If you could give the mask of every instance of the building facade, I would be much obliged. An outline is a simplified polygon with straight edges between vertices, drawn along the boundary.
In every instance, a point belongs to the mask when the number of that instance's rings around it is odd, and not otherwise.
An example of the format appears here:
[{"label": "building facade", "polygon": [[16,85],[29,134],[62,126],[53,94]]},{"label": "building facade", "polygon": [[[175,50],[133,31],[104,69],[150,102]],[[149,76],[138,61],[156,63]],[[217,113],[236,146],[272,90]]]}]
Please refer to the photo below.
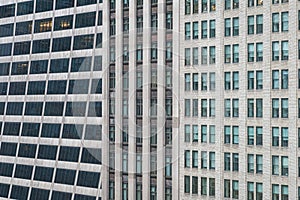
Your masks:
[{"label": "building facade", "polygon": [[193,1],[181,1],[182,8],[180,12],[180,28],[183,34],[180,41],[180,55],[184,56],[180,64],[180,100],[181,115],[180,138],[180,199],[186,199],[292,199],[299,199],[299,77],[299,1],[277,0],[268,1],[256,0],[241,1],[237,0],[227,0],[221,1],[209,0]]}]

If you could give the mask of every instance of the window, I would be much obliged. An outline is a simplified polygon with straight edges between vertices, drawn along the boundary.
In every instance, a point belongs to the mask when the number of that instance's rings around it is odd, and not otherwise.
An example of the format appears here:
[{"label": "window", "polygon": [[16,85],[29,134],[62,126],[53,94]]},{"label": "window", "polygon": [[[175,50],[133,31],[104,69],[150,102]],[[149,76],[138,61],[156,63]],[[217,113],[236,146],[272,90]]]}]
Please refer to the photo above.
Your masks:
[{"label": "window", "polygon": [[184,176],[184,192],[186,193],[190,193],[190,176]]},{"label": "window", "polygon": [[207,38],[208,34],[208,22],[206,21],[201,21],[201,37],[202,39]]},{"label": "window", "polygon": [[191,151],[187,150],[185,152],[185,168],[190,168],[190,152]]},{"label": "window", "polygon": [[230,192],[231,194],[230,190],[231,192],[230,185],[230,180],[226,179],[224,181],[224,197],[226,198],[230,198]]},{"label": "window", "polygon": [[56,10],[60,9],[71,8],[69,7],[74,7],[74,0],[56,0],[56,4],[55,8]]},{"label": "window", "polygon": [[27,41],[25,42],[18,42],[14,43],[14,55],[20,55],[29,54],[30,52],[31,42],[27,42]]},{"label": "window", "polygon": [[238,63],[239,61],[239,45],[238,44],[234,44],[233,47],[233,63]]},{"label": "window", "polygon": [[52,18],[49,18],[45,19],[37,20],[35,21],[35,25],[34,32],[37,33],[46,32],[51,31],[52,27]]},{"label": "window", "polygon": [[281,44],[281,60],[288,60],[289,58],[289,48],[288,41],[282,41]]},{"label": "window", "polygon": [[50,39],[45,39],[43,40],[34,40],[33,43],[32,52],[33,54],[38,53],[45,53],[50,51]]},{"label": "window", "polygon": [[248,44],[248,62],[254,62],[254,44],[252,43],[250,44]]},{"label": "window", "polygon": [[279,200],[279,185],[275,184],[272,184],[272,199],[275,200]]},{"label": "window", "polygon": [[74,39],[73,50],[90,49],[94,48],[93,47],[94,41],[94,35],[81,35],[79,36],[75,36]]},{"label": "window", "polygon": [[289,199],[288,190],[288,185],[282,185],[281,188],[281,200],[288,200]]},{"label": "window", "polygon": [[[263,15],[257,15],[256,18],[256,34],[262,34],[263,32]],[[263,0],[258,0],[258,2],[263,2]]]},{"label": "window", "polygon": [[235,171],[239,171],[239,154],[237,153],[233,153],[232,156],[232,162],[233,166],[232,164],[232,170]]},{"label": "window", "polygon": [[239,18],[237,17],[232,19],[233,23],[233,32],[232,30],[233,36],[238,36],[239,34]]},{"label": "window", "polygon": [[281,15],[281,31],[283,32],[287,32],[289,28],[289,12],[282,12]]},{"label": "window", "polygon": [[75,28],[82,28],[86,27],[95,26],[96,12],[89,12],[91,13],[87,13],[77,14],[76,17]]},{"label": "window", "polygon": [[54,31],[62,30],[71,29],[72,29],[73,25],[73,15],[67,15],[69,16],[56,17],[55,20],[54,27]]},{"label": "window", "polygon": [[7,56],[11,56],[12,49],[12,45],[11,43],[8,43],[4,44],[0,44],[0,57]]},{"label": "window", "polygon": [[279,13],[273,13],[272,16],[272,31],[275,32],[279,32]]},{"label": "window", "polygon": [[226,18],[225,21],[225,36],[231,36],[231,18]]},{"label": "window", "polygon": [[185,0],[185,14],[190,14],[191,12],[191,0]]},{"label": "window", "polygon": [[17,14],[18,16],[23,15],[32,14],[33,12],[33,1],[28,1],[26,2],[18,3],[17,6]]},{"label": "window", "polygon": [[215,169],[215,152],[209,152],[209,169]]},{"label": "window", "polygon": [[225,45],[225,63],[231,63],[231,49],[230,45]]},{"label": "window", "polygon": [[230,159],[230,153],[224,153],[224,170],[226,171],[230,171],[231,167],[231,163],[230,161],[231,157]]},{"label": "window", "polygon": [[205,177],[201,177],[201,195],[207,195],[207,178]]},{"label": "window", "polygon": [[92,4],[96,4],[97,2],[97,0],[77,0],[77,6],[80,6]]},{"label": "window", "polygon": [[185,40],[190,40],[191,38],[191,32],[190,34],[191,28],[191,23],[187,22],[189,23],[185,23]]},{"label": "window", "polygon": [[289,169],[288,165],[289,167],[288,161],[288,157],[286,156],[282,156],[281,159],[281,175],[284,176],[288,176],[288,169],[289,171],[288,167]]},{"label": "window", "polygon": [[279,42],[272,42],[272,60],[274,61],[278,61],[279,59]]},{"label": "window", "polygon": [[248,154],[247,157],[248,162],[246,163],[248,163],[247,166],[247,172],[250,173],[254,173],[254,155],[252,154]]},{"label": "window", "polygon": [[13,36],[14,24],[4,24],[6,25],[1,25],[0,28],[0,37],[4,37]]},{"label": "window", "polygon": [[249,35],[254,34],[254,16],[248,16],[248,33]]},{"label": "window", "polygon": [[272,175],[279,175],[279,156],[272,156]]},{"label": "window", "polygon": [[13,17],[15,14],[15,4],[11,4],[3,6],[3,3],[1,7],[0,5],[0,19],[3,18],[9,17]]},{"label": "window", "polygon": [[198,65],[198,48],[193,48],[193,65]]},{"label": "window", "polygon": [[216,34],[216,25],[215,20],[211,20],[209,21],[210,25],[209,36],[210,38],[214,38]]},{"label": "window", "polygon": [[52,48],[52,52],[69,51],[70,51],[71,47],[71,37],[64,37],[62,38],[55,38],[53,39]]}]

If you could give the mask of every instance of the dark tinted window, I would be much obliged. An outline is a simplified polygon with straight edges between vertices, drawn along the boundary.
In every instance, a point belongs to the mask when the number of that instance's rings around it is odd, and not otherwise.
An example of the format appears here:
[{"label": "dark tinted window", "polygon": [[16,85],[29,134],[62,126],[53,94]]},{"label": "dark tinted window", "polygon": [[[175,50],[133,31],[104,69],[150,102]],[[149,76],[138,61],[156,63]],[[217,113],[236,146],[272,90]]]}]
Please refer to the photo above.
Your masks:
[{"label": "dark tinted window", "polygon": [[24,121],[22,128],[22,130],[21,135],[23,136],[38,137],[39,133],[40,124],[38,123],[25,123]]},{"label": "dark tinted window", "polygon": [[66,92],[66,87],[67,81],[65,80],[57,80],[55,81],[48,81],[47,95],[48,94],[65,94]]},{"label": "dark tinted window", "polygon": [[87,13],[77,14],[76,17],[75,28],[82,28],[84,27],[95,26],[96,12],[89,12],[91,13]]},{"label": "dark tinted window", "polygon": [[52,48],[52,52],[67,51],[69,51],[71,48],[71,37],[64,37],[62,38],[54,38],[53,41]]},{"label": "dark tinted window", "polygon": [[13,36],[13,32],[14,24],[4,24],[6,25],[1,25],[0,28],[0,37],[2,37]]},{"label": "dark tinted window", "polygon": [[89,80],[71,80],[70,79],[69,84],[68,94],[88,94],[89,82]]},{"label": "dark tinted window", "polygon": [[81,160],[82,163],[88,163],[97,164],[101,164],[101,149],[87,148],[83,148]]},{"label": "dark tinted window", "polygon": [[61,125],[59,124],[50,124],[44,123],[42,127],[42,129],[41,136],[44,137],[58,138],[60,133],[60,129]]},{"label": "dark tinted window", "polygon": [[78,147],[66,147],[62,146],[60,147],[59,160],[63,161],[76,162],[78,161],[79,152],[80,148]]},{"label": "dark tinted window", "polygon": [[98,2],[95,0],[77,0],[77,6],[89,5],[90,4],[95,4]]},{"label": "dark tinted window", "polygon": [[34,180],[36,180],[50,182],[52,181],[53,173],[53,168],[43,167],[39,167],[38,165],[35,170]]},{"label": "dark tinted window", "polygon": [[65,116],[85,116],[86,106],[86,102],[67,102],[66,107]]},{"label": "dark tinted window", "polygon": [[12,177],[13,168],[13,164],[9,163],[0,163],[0,175],[3,176]]},{"label": "dark tinted window", "polygon": [[8,184],[0,183],[0,197],[4,197],[7,198],[8,196],[10,185]]},{"label": "dark tinted window", "polygon": [[102,79],[93,79],[92,82],[91,93],[94,94],[101,94],[102,92]]},{"label": "dark tinted window", "polygon": [[102,48],[102,33],[98,33],[97,35],[96,42],[96,48]]},{"label": "dark tinted window", "polygon": [[56,0],[56,4],[55,9],[60,9],[74,7],[74,0]]},{"label": "dark tinted window", "polygon": [[63,114],[63,112],[64,102],[46,102],[44,115],[47,116],[62,116]]},{"label": "dark tinted window", "polygon": [[96,56],[94,60],[94,66],[93,70],[96,71],[101,71],[102,69],[102,56]]},{"label": "dark tinted window", "polygon": [[39,146],[38,157],[39,159],[43,159],[56,160],[57,148],[57,146],[41,145]]},{"label": "dark tinted window", "polygon": [[73,185],[74,183],[76,171],[74,170],[61,169],[57,169],[55,179],[55,183],[60,183],[64,184]]},{"label": "dark tinted window", "polygon": [[98,14],[98,24],[99,26],[103,24],[103,16],[102,11],[99,11]]},{"label": "dark tinted window", "polygon": [[18,42],[14,44],[14,55],[18,55],[29,54],[30,52],[30,50],[31,42],[27,41],[25,42]]},{"label": "dark tinted window", "polygon": [[25,115],[40,116],[42,115],[43,103],[44,102],[27,102],[26,104],[25,111]]},{"label": "dark tinted window", "polygon": [[22,115],[23,107],[23,102],[8,102],[7,106],[6,115]]},{"label": "dark tinted window", "polygon": [[34,158],[36,153],[36,145],[34,144],[20,144],[19,149],[18,155],[19,157],[23,157]]},{"label": "dark tinted window", "polygon": [[21,186],[13,185],[12,188],[10,199],[11,197],[11,199],[26,200],[28,195],[29,188]]},{"label": "dark tinted window", "polygon": [[100,173],[88,172],[83,171],[79,171],[77,183],[78,186],[88,187],[97,188],[99,183],[100,175]]},{"label": "dark tinted window", "polygon": [[72,196],[72,195],[71,193],[67,193],[63,192],[54,191],[52,192],[52,196],[51,200],[63,199],[64,200],[71,200]]},{"label": "dark tinted window", "polygon": [[[16,156],[16,151],[17,145],[18,144],[14,143],[1,142],[0,153],[0,155],[12,156]],[[0,174],[1,172],[3,170],[0,170]]]},{"label": "dark tinted window", "polygon": [[50,192],[49,190],[45,190],[36,188],[32,188],[31,195],[30,194],[30,199],[35,199],[44,200],[48,200],[49,196],[49,192]]},{"label": "dark tinted window", "polygon": [[74,39],[74,43],[73,50],[87,49],[91,49],[93,48],[94,40],[94,35],[90,34],[92,35],[85,35],[75,36]]},{"label": "dark tinted window", "polygon": [[0,76],[5,76],[9,74],[10,64],[11,63],[0,63]]},{"label": "dark tinted window", "polygon": [[7,93],[7,88],[8,84],[6,83],[0,83],[0,95],[6,95]]},{"label": "dark tinted window", "polygon": [[19,122],[5,122],[4,126],[3,135],[19,135],[19,132],[21,123]]},{"label": "dark tinted window", "polygon": [[27,62],[16,62],[18,63],[13,63],[12,66],[11,75],[23,75],[28,73],[28,67],[29,63]]},{"label": "dark tinted window", "polygon": [[15,15],[15,4],[8,4],[10,5],[0,6],[0,18],[11,17]]},{"label": "dark tinted window", "polygon": [[82,135],[83,125],[77,124],[64,124],[62,136],[62,138],[77,139],[81,139]]},{"label": "dark tinted window", "polygon": [[25,92],[26,82],[11,82],[10,85],[9,90],[9,94],[12,95],[25,95]]},{"label": "dark tinted window", "polygon": [[53,2],[55,1],[51,0],[36,0],[36,12],[42,12],[46,11],[53,10]]},{"label": "dark tinted window", "polygon": [[33,1],[28,1],[26,2],[18,3],[17,6],[17,13],[18,17],[20,15],[32,14],[33,12]]},{"label": "dark tinted window", "polygon": [[91,196],[82,195],[78,194],[75,194],[75,196],[74,200],[95,200],[95,197]]},{"label": "dark tinted window", "polygon": [[18,165],[17,163],[16,167],[14,177],[18,178],[27,179],[31,179],[33,166],[25,165]]},{"label": "dark tinted window", "polygon": [[91,67],[91,61],[92,57],[80,57],[78,58],[72,58],[71,67],[71,72],[77,72],[90,71]]},{"label": "dark tinted window", "polygon": [[0,57],[3,56],[10,56],[11,54],[12,48],[12,44],[10,43],[6,43],[8,44],[0,44]]},{"label": "dark tinted window", "polygon": [[68,72],[69,63],[69,59],[54,59],[56,60],[51,60],[50,69],[50,73],[55,73]]},{"label": "dark tinted window", "polygon": [[0,102],[0,115],[4,115],[5,102]]},{"label": "dark tinted window", "polygon": [[42,53],[49,52],[50,48],[50,39],[45,39],[43,40],[37,40],[33,41],[33,47],[32,52],[33,54],[38,53]]},{"label": "dark tinted window", "polygon": [[89,140],[101,140],[102,130],[102,129],[101,125],[86,125],[85,135],[84,139]]},{"label": "dark tinted window", "polygon": [[73,25],[73,15],[69,15],[69,16],[56,17],[55,20],[54,29],[55,31],[59,30],[72,29]]},{"label": "dark tinted window", "polygon": [[48,60],[38,60],[36,61],[31,61],[30,74],[34,74],[47,73],[48,64]]},{"label": "dark tinted window", "polygon": [[37,33],[51,31],[52,27],[52,18],[48,18],[46,19],[37,20],[35,21],[35,25],[34,32]]},{"label": "dark tinted window", "polygon": [[16,28],[15,35],[19,35],[30,34],[32,33],[32,21],[28,21],[26,22],[20,22],[16,24]]},{"label": "dark tinted window", "polygon": [[45,92],[45,86],[46,82],[44,81],[33,81],[29,82],[28,86],[27,95],[29,95],[44,94]]},{"label": "dark tinted window", "polygon": [[90,101],[89,106],[88,116],[93,117],[102,117],[102,102],[91,102]]}]

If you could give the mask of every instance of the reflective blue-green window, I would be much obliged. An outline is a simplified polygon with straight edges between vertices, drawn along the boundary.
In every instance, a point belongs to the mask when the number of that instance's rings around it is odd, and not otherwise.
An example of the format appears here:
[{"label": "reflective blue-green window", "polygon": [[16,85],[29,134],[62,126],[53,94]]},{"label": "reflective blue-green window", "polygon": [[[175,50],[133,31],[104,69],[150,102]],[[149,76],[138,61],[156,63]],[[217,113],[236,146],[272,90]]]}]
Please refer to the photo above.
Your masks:
[{"label": "reflective blue-green window", "polygon": [[0,57],[7,56],[11,56],[12,49],[12,45],[11,43],[8,43],[4,44],[0,44]]},{"label": "reflective blue-green window", "polygon": [[56,172],[55,181],[53,182],[58,183],[66,184],[71,185],[73,185],[74,184],[76,171],[75,170],[61,169],[57,169]]},{"label": "reflective blue-green window", "polygon": [[10,5],[0,6],[0,18],[13,17],[15,14],[15,4],[8,4]]},{"label": "reflective blue-green window", "polygon": [[23,107],[23,102],[8,102],[7,105],[6,115],[22,115]]},{"label": "reflective blue-green window", "polygon": [[89,103],[89,107],[88,116],[91,117],[102,117],[102,102],[91,102]]},{"label": "reflective blue-green window", "polygon": [[102,94],[102,79],[93,79],[92,82],[91,93],[94,94]]},{"label": "reflective blue-green window", "polygon": [[40,124],[38,123],[28,123],[24,122],[22,128],[21,136],[22,135],[23,136],[34,137],[38,137],[39,133]]},{"label": "reflective blue-green window", "polygon": [[31,43],[30,41],[27,41],[23,42],[18,42],[14,43],[14,55],[21,55],[28,54],[30,53],[30,49]]},{"label": "reflective blue-green window", "polygon": [[76,17],[75,28],[81,28],[86,27],[95,26],[96,12],[89,12],[91,13],[87,13],[77,14]]},{"label": "reflective blue-green window", "polygon": [[79,153],[80,148],[78,147],[67,147],[61,146],[60,149],[59,157],[58,160],[65,161],[73,162],[77,162],[78,161]]},{"label": "reflective blue-green window", "polygon": [[102,134],[102,129],[101,125],[86,125],[86,127],[84,139],[89,140],[101,140]]},{"label": "reflective blue-green window", "polygon": [[43,103],[44,102],[27,102],[26,104],[25,111],[25,115],[37,116],[41,116],[42,115]]},{"label": "reflective blue-green window", "polygon": [[11,63],[0,63],[0,76],[7,76],[9,74],[10,64]]},{"label": "reflective blue-green window", "polygon": [[94,35],[92,34],[88,34],[90,35],[82,35],[76,36],[74,37],[74,41],[73,50],[90,49],[94,48],[93,47],[94,41]]},{"label": "reflective blue-green window", "polygon": [[69,63],[69,59],[53,59],[55,60],[51,60],[50,67],[50,73],[57,73],[68,72]]},{"label": "reflective blue-green window", "polygon": [[47,116],[62,116],[63,114],[63,112],[64,102],[46,102],[44,115]]},{"label": "reflective blue-green window", "polygon": [[96,4],[97,2],[97,0],[77,0],[77,6],[82,6],[92,4]]},{"label": "reflective blue-green window", "polygon": [[[0,163],[0,176],[3,176],[12,177],[13,168],[13,164],[9,163]],[[4,155],[6,154],[2,154],[0,155]]]},{"label": "reflective blue-green window", "polygon": [[71,37],[64,37],[62,38],[55,38],[53,39],[52,48],[52,52],[66,51],[70,51],[71,47]]},{"label": "reflective blue-green window", "polygon": [[28,73],[28,62],[15,62],[17,63],[13,63],[12,66],[11,75],[23,75]]},{"label": "reflective blue-green window", "polygon": [[[16,156],[16,154],[17,144],[15,143],[1,142],[0,155],[11,156]],[[1,174],[3,170],[1,170],[0,169],[0,174]],[[0,168],[1,169],[1,165]]]},{"label": "reflective blue-green window", "polygon": [[90,71],[91,67],[91,63],[92,57],[79,57],[77,58],[72,58],[71,67],[71,72],[77,72]]},{"label": "reflective blue-green window", "polygon": [[39,189],[37,188],[32,188],[30,196],[30,199],[36,199],[45,200],[43,199],[47,200],[49,197],[50,190]]},{"label": "reflective blue-green window", "polygon": [[66,92],[66,87],[67,81],[65,80],[56,80],[54,81],[48,81],[47,95],[48,94],[65,94]]},{"label": "reflective blue-green window", "polygon": [[102,56],[95,56],[94,61],[94,66],[93,70],[96,71],[101,71],[102,69]]},{"label": "reflective blue-green window", "polygon": [[16,28],[15,35],[19,35],[30,34],[32,33],[32,21],[27,21],[25,22],[20,22],[16,24]]},{"label": "reflective blue-green window", "polygon": [[72,29],[73,25],[73,15],[69,15],[67,16],[57,17],[55,18],[54,29],[56,31],[61,30]]},{"label": "reflective blue-green window", "polygon": [[90,172],[83,171],[79,171],[77,183],[77,186],[89,187],[94,188],[98,188],[99,181],[100,177],[100,173]]},{"label": "reflective blue-green window", "polygon": [[17,14],[18,16],[22,15],[31,14],[33,13],[33,1],[28,1],[26,2],[22,2],[17,4]]},{"label": "reflective blue-green window", "polygon": [[50,39],[45,39],[43,40],[34,40],[33,43],[32,53],[34,54],[39,53],[45,53],[50,51]]},{"label": "reflective blue-green window", "polygon": [[55,9],[62,9],[67,8],[74,7],[74,0],[56,0],[56,4]]},{"label": "reflective blue-green window", "polygon": [[13,32],[14,24],[4,24],[6,25],[1,25],[0,28],[0,37],[4,37],[13,36]]},{"label": "reflective blue-green window", "polygon": [[25,95],[25,92],[26,82],[11,82],[10,84],[9,91],[9,95]]},{"label": "reflective blue-green window", "polygon": [[67,102],[66,107],[65,116],[78,116],[82,117],[85,116],[86,106],[86,102]]},{"label": "reflective blue-green window", "polygon": [[45,88],[46,82],[44,81],[32,81],[30,82],[29,82],[28,86],[27,95],[41,95],[45,93]]},{"label": "reflective blue-green window", "polygon": [[52,182],[53,172],[54,171],[53,168],[43,167],[41,167],[37,166],[35,170],[34,179],[35,180],[48,182]]},{"label": "reflective blue-green window", "polygon": [[11,195],[10,197],[11,199],[26,200],[28,195],[29,188],[27,187],[20,186],[14,185],[12,185]]},{"label": "reflective blue-green window", "polygon": [[14,177],[18,178],[27,179],[31,179],[33,166],[27,165],[21,165],[17,164],[16,167]]},{"label": "reflective blue-green window", "polygon": [[36,74],[47,73],[48,64],[48,60],[37,60],[35,61],[31,61],[30,74]]},{"label": "reflective blue-green window", "polygon": [[20,122],[5,122],[4,126],[3,135],[12,135],[16,136],[19,135],[20,127],[21,123],[20,125]]},{"label": "reflective blue-green window", "polygon": [[10,185],[8,184],[0,183],[0,197],[8,198],[8,196]]},{"label": "reflective blue-green window", "polygon": [[4,82],[0,83],[0,95],[6,95],[7,93],[7,89],[8,83]]},{"label": "reflective blue-green window", "polygon": [[68,94],[88,94],[89,82],[89,80],[85,79],[87,80],[71,80],[69,81],[69,85]]},{"label": "reflective blue-green window", "polygon": [[44,123],[42,127],[41,137],[56,138],[58,138],[59,137],[61,125],[59,124],[52,124]]},{"label": "reflective blue-green window", "polygon": [[61,192],[57,191],[53,191],[52,193],[52,197],[51,200],[63,199],[66,200],[71,200],[72,196],[72,194],[70,193]]},{"label": "reflective blue-green window", "polygon": [[95,197],[93,196],[89,196],[85,195],[75,194],[75,196],[74,200],[95,200]]},{"label": "reflective blue-green window", "polygon": [[37,148],[36,144],[25,144],[21,143],[19,147],[19,149],[18,156],[21,157],[34,158],[36,153],[36,148]]},{"label": "reflective blue-green window", "polygon": [[83,148],[81,160],[82,163],[88,163],[97,164],[101,164],[101,149],[85,148]]},{"label": "reflective blue-green window", "polygon": [[5,102],[0,102],[0,115],[4,115]]},{"label": "reflective blue-green window", "polygon": [[51,0],[36,0],[36,13],[41,12],[43,12],[53,10],[53,2],[55,1]]},{"label": "reflective blue-green window", "polygon": [[52,18],[48,18],[46,19],[36,20],[35,23],[34,32],[37,33],[43,32],[47,32],[52,30]]},{"label": "reflective blue-green window", "polygon": [[56,160],[57,148],[57,146],[44,145],[40,145],[39,147],[38,154],[38,158],[41,159]]},{"label": "reflective blue-green window", "polygon": [[98,33],[97,35],[96,42],[96,48],[102,48],[102,33]]},{"label": "reflective blue-green window", "polygon": [[83,125],[79,124],[64,124],[62,135],[62,138],[75,139],[81,139],[82,135],[83,127]]}]

